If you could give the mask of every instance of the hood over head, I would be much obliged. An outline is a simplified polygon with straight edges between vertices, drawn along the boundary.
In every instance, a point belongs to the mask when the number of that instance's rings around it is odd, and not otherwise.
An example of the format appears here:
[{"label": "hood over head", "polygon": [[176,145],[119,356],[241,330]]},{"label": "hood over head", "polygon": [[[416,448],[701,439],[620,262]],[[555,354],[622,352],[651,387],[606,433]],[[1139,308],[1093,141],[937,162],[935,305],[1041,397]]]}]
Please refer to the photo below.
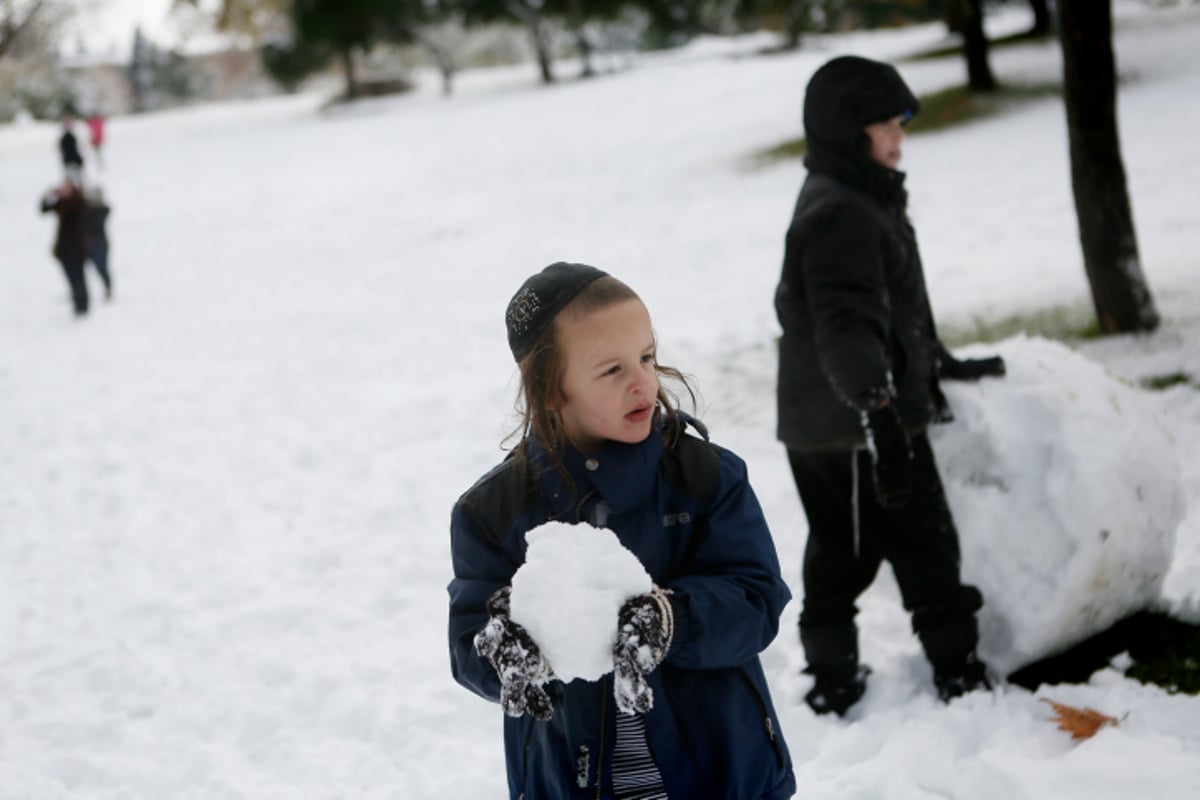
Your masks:
[{"label": "hood over head", "polygon": [[827,62],[814,73],[807,87],[804,101],[803,122],[810,149],[814,144],[819,148],[832,148],[847,154],[856,153],[861,144],[861,134],[865,126],[897,116],[911,117],[919,111],[919,102],[892,65],[856,56],[840,56]]}]

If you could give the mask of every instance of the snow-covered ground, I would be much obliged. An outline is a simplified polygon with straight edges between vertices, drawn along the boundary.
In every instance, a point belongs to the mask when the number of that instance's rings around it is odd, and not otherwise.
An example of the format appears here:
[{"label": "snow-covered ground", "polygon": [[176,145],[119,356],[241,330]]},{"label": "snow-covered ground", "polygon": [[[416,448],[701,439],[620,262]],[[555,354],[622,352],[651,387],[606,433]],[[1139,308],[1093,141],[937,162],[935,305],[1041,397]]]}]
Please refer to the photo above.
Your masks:
[{"label": "snow-covered ground", "polygon": [[[942,37],[938,27],[814,39],[800,54],[755,57],[765,37],[701,42],[592,81],[541,88],[531,68],[464,74],[449,101],[431,75],[417,94],[319,114],[320,97],[304,96],[111,120],[104,178],[111,200],[116,299],[76,321],[49,248],[54,222],[35,213],[39,194],[58,177],[54,125],[0,128],[0,270],[0,798],[427,798],[504,796],[499,712],[450,680],[445,637],[449,510],[455,498],[502,455],[499,443],[512,428],[515,375],[500,322],[505,302],[526,275],[555,259],[589,261],[617,273],[644,296],[661,339],[663,359],[695,376],[713,438],[746,458],[795,595],[806,526],[774,429],[773,290],[802,165],[748,169],[747,156],[798,134],[802,90],[811,71],[836,52],[893,59]],[[875,668],[869,693],[847,720],[816,718],[806,707],[794,601],[765,660],[803,796],[813,798],[1183,798],[1200,794],[1200,702],[1102,670],[1087,684],[1028,691],[1011,686],[940,705],[888,573],[860,603],[864,658]],[[944,328],[1057,305],[1089,304],[1073,214],[1062,103],[1048,97],[989,120],[907,141],[905,163],[934,306]],[[1179,372],[1200,376],[1200,227],[1196,206],[1200,8],[1120,2],[1117,16],[1122,138],[1145,272],[1165,320],[1159,333],[1086,344],[1081,352],[1129,381]],[[1186,506],[1161,605],[1200,622],[1200,391],[1183,385],[1140,397],[1176,441]],[[995,50],[992,63],[1001,80],[1053,80],[1062,68],[1055,43]],[[1080,743],[1056,729],[1043,697],[1121,717],[1121,724]],[[918,93],[962,82],[961,59],[900,64]],[[1017,508],[1007,532],[1017,541],[1030,534]],[[958,519],[965,539],[984,522],[965,510]],[[1012,9],[993,22],[1018,30],[1028,19]],[[1128,490],[1118,472],[1098,492]]]}]

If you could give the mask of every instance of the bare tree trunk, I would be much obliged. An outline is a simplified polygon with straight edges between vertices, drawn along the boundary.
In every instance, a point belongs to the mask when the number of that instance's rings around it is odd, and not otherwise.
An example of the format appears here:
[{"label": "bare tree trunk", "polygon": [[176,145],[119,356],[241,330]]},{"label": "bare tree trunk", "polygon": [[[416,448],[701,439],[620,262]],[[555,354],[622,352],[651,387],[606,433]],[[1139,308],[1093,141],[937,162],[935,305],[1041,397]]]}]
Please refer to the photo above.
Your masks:
[{"label": "bare tree trunk", "polygon": [[963,14],[962,21],[963,27],[962,31],[965,57],[968,71],[968,86],[973,91],[991,91],[995,89],[996,83],[990,67],[988,43],[983,24],[982,0],[959,0]]},{"label": "bare tree trunk", "polygon": [[791,50],[799,49],[803,37],[803,33],[809,28],[812,0],[791,0],[787,8],[785,17],[786,49]]},{"label": "bare tree trunk", "polygon": [[1116,108],[1117,95],[1115,58],[1112,46],[1111,0],[1059,0],[1060,30],[1064,64],[1064,91],[1068,128],[1072,182],[1084,262],[1101,330],[1105,333],[1147,331],[1156,328],[1160,320],[1149,289],[1143,277],[1119,141]]},{"label": "bare tree trunk", "polygon": [[3,57],[14,44],[26,28],[28,28],[37,16],[45,0],[38,0],[25,10],[24,18],[17,19],[18,12],[12,8],[11,2],[4,3],[3,12],[0,16],[0,57]]},{"label": "bare tree trunk", "polygon": [[553,61],[550,49],[549,35],[541,18],[537,16],[531,24],[531,35],[534,41],[542,82],[546,84],[555,83],[555,77],[553,71]]},{"label": "bare tree trunk", "polygon": [[1034,15],[1034,23],[1028,34],[1035,36],[1041,36],[1048,35],[1052,30],[1052,16],[1049,8],[1049,4],[1048,0],[1030,0],[1031,9]]},{"label": "bare tree trunk", "polygon": [[576,42],[576,47],[581,63],[581,72],[580,77],[587,78],[596,75],[592,61],[593,47],[586,33],[583,6],[583,0],[568,0],[568,23]]},{"label": "bare tree trunk", "polygon": [[408,29],[410,35],[419,43],[435,62],[442,79],[442,95],[448,97],[452,94],[453,87],[452,82],[456,67],[453,56],[448,48],[439,43],[436,39],[421,28],[415,26]]},{"label": "bare tree trunk", "polygon": [[965,3],[960,0],[941,0],[942,12],[944,20],[948,33],[953,34],[957,33],[961,34],[964,29]]},{"label": "bare tree trunk", "polygon": [[528,27],[534,47],[543,83],[550,84],[555,82],[552,65],[551,46],[544,21],[539,13],[523,4],[520,0],[506,0],[505,7],[515,18],[523,22]]},{"label": "bare tree trunk", "polygon": [[346,90],[345,95],[347,100],[355,100],[359,95],[359,89],[355,75],[355,66],[352,48],[348,47],[344,47],[339,54],[342,64],[344,73]]}]

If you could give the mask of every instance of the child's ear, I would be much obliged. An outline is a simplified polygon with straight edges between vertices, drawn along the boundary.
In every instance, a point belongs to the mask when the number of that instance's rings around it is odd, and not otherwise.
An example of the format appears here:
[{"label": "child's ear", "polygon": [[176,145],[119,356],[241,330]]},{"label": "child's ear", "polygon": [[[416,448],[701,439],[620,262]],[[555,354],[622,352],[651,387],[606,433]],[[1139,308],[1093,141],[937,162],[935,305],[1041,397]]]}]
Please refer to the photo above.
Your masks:
[{"label": "child's ear", "polygon": [[548,411],[556,413],[560,412],[567,403],[568,399],[561,385],[548,392],[546,399],[545,406]]}]

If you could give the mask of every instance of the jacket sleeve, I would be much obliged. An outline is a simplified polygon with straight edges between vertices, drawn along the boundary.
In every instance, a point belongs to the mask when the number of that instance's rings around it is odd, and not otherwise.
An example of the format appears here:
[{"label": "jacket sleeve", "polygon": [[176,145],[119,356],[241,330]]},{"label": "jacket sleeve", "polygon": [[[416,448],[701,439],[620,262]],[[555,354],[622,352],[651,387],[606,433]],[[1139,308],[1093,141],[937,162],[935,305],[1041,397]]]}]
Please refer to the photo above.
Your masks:
[{"label": "jacket sleeve", "polygon": [[805,292],[814,326],[814,339],[821,367],[837,395],[854,410],[872,410],[891,392],[891,365],[887,354],[891,325],[891,311],[882,257],[879,226],[868,211],[851,203],[838,203],[825,209],[821,221],[808,227],[801,262]]},{"label": "jacket sleeve", "polygon": [[490,663],[476,652],[473,645],[474,637],[487,621],[486,601],[495,591],[509,584],[519,565],[497,545],[489,541],[482,528],[467,512],[461,499],[453,510],[451,520],[451,546],[454,577],[449,584],[449,644],[452,675],[457,682],[484,698],[499,702],[500,688],[498,676]]},{"label": "jacket sleeve", "polygon": [[780,616],[791,595],[781,575],[774,543],[758,501],[748,481],[745,463],[732,452],[721,450],[718,489],[708,509],[698,521],[694,540],[681,574],[665,586],[671,590],[675,617],[675,633],[665,661],[674,666],[691,669],[729,668],[743,663],[763,651],[776,635]]}]

